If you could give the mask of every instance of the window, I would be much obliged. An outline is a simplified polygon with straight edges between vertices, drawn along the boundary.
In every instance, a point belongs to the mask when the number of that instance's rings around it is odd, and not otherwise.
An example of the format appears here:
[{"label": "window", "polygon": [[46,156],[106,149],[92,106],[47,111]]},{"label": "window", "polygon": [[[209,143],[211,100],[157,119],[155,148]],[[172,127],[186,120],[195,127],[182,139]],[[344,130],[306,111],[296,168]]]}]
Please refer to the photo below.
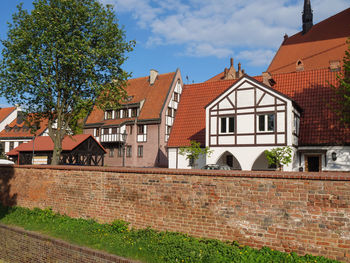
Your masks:
[{"label": "window", "polygon": [[130,125],[130,130],[129,134],[132,135],[133,131],[133,127],[134,126]]},{"label": "window", "polygon": [[275,129],[275,115],[273,114],[266,114],[264,115],[258,115],[258,129],[260,132],[263,131],[274,131]]},{"label": "window", "polygon": [[128,113],[128,109],[123,109],[123,118],[128,118],[129,117]]},{"label": "window", "polygon": [[10,142],[9,150],[12,151],[10,150],[14,149],[14,142]]},{"label": "window", "polygon": [[177,102],[179,101],[179,94],[176,92],[174,92],[174,101]]},{"label": "window", "polygon": [[131,113],[131,117],[137,117],[137,108],[132,108]]},{"label": "window", "polygon": [[113,111],[111,110],[107,110],[106,113],[106,119],[112,119],[112,115]]},{"label": "window", "polygon": [[114,157],[114,148],[111,148],[109,151],[109,157]]},{"label": "window", "polygon": [[120,110],[116,110],[115,113],[115,119],[119,119],[120,117]]},{"label": "window", "polygon": [[95,137],[99,137],[99,129],[97,127],[95,130]]},{"label": "window", "polygon": [[103,130],[103,134],[109,134],[109,128],[104,128]]},{"label": "window", "polygon": [[172,117],[172,108],[168,107],[167,114],[168,116]]},{"label": "window", "polygon": [[138,157],[143,157],[143,146],[140,146],[139,144],[138,149]]},{"label": "window", "polygon": [[132,157],[132,147],[133,146],[130,145],[126,146],[126,157]]},{"label": "window", "polygon": [[299,116],[295,115],[294,115],[294,124],[293,131],[298,137],[299,135],[300,119]]},{"label": "window", "polygon": [[118,146],[118,157],[122,157],[123,153],[122,149],[123,150],[122,146],[121,145],[119,148]]},{"label": "window", "polygon": [[112,134],[117,134],[118,132],[118,128],[117,127],[113,127],[112,130]]},{"label": "window", "polygon": [[220,118],[220,132],[223,133],[234,133],[235,129],[235,121],[234,117],[224,117]]},{"label": "window", "polygon": [[166,134],[169,135],[170,135],[171,130],[171,126],[166,126]]},{"label": "window", "polygon": [[144,134],[145,129],[144,125],[138,125],[138,134]]}]

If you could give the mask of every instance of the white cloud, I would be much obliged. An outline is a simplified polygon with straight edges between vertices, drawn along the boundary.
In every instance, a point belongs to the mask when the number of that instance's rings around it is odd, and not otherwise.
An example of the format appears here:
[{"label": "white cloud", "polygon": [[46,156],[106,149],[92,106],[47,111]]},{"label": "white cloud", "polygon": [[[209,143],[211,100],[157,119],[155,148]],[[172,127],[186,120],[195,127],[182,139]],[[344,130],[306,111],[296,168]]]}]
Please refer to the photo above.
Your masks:
[{"label": "white cloud", "polygon": [[237,55],[238,59],[243,59],[247,61],[248,61],[248,65],[257,66],[261,66],[266,65],[271,62],[272,59],[275,53],[275,51],[266,49],[258,49],[256,50],[244,50],[238,53]]},{"label": "white cloud", "polygon": [[[182,45],[185,54],[192,56],[215,56],[219,58],[233,54],[235,50],[239,57],[249,60],[252,65],[261,65],[269,62],[275,49],[279,46],[283,39],[284,34],[292,35],[301,30],[301,16],[303,5],[303,0],[186,0],[99,0],[105,4],[114,4],[117,12],[129,12],[139,26],[149,32],[147,46],[170,45]],[[314,21],[318,22],[348,7],[348,0],[313,0],[312,5],[314,12]]]}]

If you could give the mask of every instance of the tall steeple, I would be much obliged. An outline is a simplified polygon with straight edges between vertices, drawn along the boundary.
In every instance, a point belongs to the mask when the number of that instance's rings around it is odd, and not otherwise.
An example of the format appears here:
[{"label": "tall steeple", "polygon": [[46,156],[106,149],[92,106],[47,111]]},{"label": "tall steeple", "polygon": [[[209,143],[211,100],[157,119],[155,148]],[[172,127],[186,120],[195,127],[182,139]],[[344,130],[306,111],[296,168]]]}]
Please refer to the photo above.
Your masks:
[{"label": "tall steeple", "polygon": [[304,6],[302,18],[303,26],[302,34],[306,34],[311,28],[313,25],[313,17],[310,0],[304,0]]}]

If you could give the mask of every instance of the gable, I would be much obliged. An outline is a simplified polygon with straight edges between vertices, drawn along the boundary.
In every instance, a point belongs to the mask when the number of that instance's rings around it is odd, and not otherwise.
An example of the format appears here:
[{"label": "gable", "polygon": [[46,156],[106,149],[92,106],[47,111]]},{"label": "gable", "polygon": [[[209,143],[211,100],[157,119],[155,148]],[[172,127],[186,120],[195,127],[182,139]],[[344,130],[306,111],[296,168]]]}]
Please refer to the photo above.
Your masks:
[{"label": "gable", "polygon": [[205,107],[211,110],[216,110],[221,111],[233,109],[245,110],[250,108],[263,107],[267,107],[276,105],[286,105],[286,101],[291,99],[260,83],[247,77],[243,77],[242,79],[230,87]]}]

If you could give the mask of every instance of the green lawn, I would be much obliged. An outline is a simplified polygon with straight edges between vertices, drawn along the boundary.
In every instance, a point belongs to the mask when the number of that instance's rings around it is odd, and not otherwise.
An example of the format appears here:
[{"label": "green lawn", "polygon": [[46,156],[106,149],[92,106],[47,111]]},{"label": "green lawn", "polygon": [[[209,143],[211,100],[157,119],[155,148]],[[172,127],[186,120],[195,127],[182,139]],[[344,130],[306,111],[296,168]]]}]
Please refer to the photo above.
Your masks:
[{"label": "green lawn", "polygon": [[38,209],[31,210],[24,208],[16,207],[10,208],[0,207],[0,222],[7,224],[19,226],[29,230],[36,231],[80,245],[102,250],[124,257],[139,260],[145,262],[208,262],[213,263],[220,262],[238,262],[242,263],[247,262],[311,262],[338,262],[321,257],[316,257],[308,255],[304,256],[299,256],[294,253],[284,253],[266,248],[258,250],[246,246],[242,246],[235,242],[223,242],[215,240],[193,238],[193,237],[179,233],[167,232],[161,232],[150,229],[139,230],[129,229],[128,224],[122,221],[116,221],[111,224],[100,224],[92,220],[76,219],[54,213],[49,209],[42,210]]}]

